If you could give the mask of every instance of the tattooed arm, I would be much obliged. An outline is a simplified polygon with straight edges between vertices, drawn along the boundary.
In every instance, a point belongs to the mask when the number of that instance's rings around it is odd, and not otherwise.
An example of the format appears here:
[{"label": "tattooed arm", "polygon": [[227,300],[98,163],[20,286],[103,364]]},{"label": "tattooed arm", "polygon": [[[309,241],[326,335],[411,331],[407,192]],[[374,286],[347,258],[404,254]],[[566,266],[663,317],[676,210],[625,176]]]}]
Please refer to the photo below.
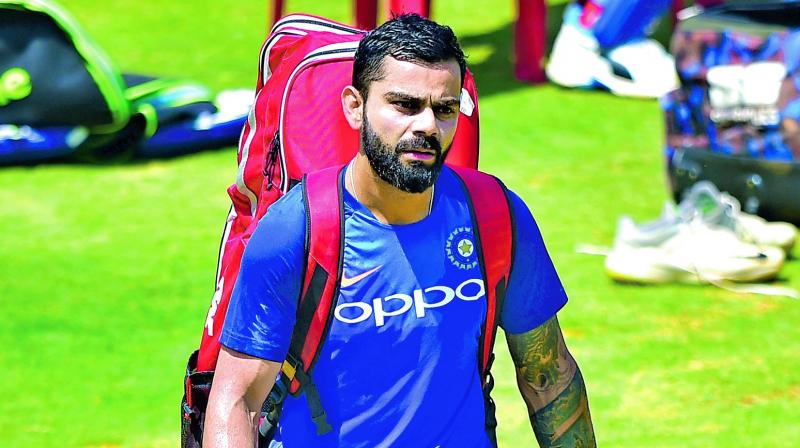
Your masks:
[{"label": "tattooed arm", "polygon": [[582,376],[574,359],[567,349],[557,319],[553,317],[542,325],[526,333],[518,334],[507,334],[509,349],[516,368],[518,386],[528,408],[531,423],[536,437],[541,447],[585,448],[596,447],[585,387]]}]

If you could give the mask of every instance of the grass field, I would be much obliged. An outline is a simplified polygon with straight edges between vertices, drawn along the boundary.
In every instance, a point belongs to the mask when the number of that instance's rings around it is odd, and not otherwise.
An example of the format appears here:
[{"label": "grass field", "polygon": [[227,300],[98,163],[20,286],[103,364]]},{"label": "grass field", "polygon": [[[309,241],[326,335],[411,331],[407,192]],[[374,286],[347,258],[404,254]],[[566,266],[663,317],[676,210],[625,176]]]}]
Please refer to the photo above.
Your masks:
[{"label": "grass field", "polygon": [[[663,125],[657,102],[616,98],[607,94],[519,84],[510,74],[511,0],[490,4],[474,0],[437,0],[433,16],[451,25],[461,36],[481,92],[482,168],[501,176],[532,208],[572,301],[559,315],[569,343],[584,372],[599,445],[609,447],[794,447],[800,436],[800,303],[789,299],[740,295],[709,287],[672,286],[656,287],[618,286],[603,276],[602,259],[574,253],[578,243],[610,244],[621,213],[640,219],[656,217],[667,194],[662,155]],[[236,163],[233,147],[179,158],[111,166],[61,164],[0,169],[0,281],[2,316],[0,323],[0,447],[174,447],[179,441],[179,400],[186,356],[196,347],[212,291],[219,235],[228,207],[227,186],[233,182]],[[209,0],[132,3],[120,0],[64,0],[65,5],[125,71],[197,79],[217,89],[254,85],[258,51],[267,21],[266,1],[227,3]],[[501,447],[521,447],[535,444],[502,339],[496,369]],[[288,0],[288,10],[310,12],[348,21],[351,1]],[[800,260],[786,265],[781,283],[800,289]]]}]

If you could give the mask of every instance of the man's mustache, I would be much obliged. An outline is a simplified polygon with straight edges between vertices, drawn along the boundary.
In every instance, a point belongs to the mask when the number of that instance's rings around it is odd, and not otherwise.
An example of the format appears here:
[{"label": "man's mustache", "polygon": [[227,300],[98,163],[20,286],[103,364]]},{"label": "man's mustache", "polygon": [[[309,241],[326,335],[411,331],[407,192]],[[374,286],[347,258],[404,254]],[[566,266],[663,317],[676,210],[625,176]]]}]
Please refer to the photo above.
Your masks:
[{"label": "man's mustache", "polygon": [[429,149],[435,151],[437,156],[441,154],[441,144],[435,137],[429,136],[416,136],[400,140],[396,146],[396,151],[401,152],[412,151],[418,149]]}]

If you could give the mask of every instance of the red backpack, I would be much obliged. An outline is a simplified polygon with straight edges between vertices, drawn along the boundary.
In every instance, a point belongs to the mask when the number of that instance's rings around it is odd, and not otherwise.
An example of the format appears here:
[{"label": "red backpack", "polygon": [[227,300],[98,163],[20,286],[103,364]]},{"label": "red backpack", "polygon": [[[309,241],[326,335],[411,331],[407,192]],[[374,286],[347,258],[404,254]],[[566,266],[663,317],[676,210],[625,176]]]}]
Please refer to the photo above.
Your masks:
[{"label": "red backpack", "polygon": [[[206,319],[200,348],[191,355],[187,366],[182,405],[182,447],[201,446],[204,416],[220,346],[219,337],[245,246],[269,206],[305,177],[309,226],[307,262],[298,310],[297,321],[281,377],[262,408],[262,443],[268,439],[271,423],[277,422],[283,398],[289,393],[297,395],[305,392],[319,432],[326,431],[325,414],[309,376],[327,334],[341,275],[342,234],[340,217],[341,197],[335,178],[342,165],[354,157],[359,147],[359,135],[345,121],[339,96],[343,88],[351,83],[353,55],[364,32],[326,19],[300,14],[288,16],[276,23],[261,49],[255,102],[240,137],[236,183],[227,189],[233,203],[223,232],[218,264],[216,288]],[[492,177],[476,171],[478,156],[478,119],[477,94],[473,77],[468,71],[464,81],[457,132],[446,161],[456,172],[471,199],[476,242],[487,288],[487,319],[483,326],[478,359],[487,405],[487,429],[493,436],[494,420],[493,404],[488,395],[493,385],[489,371],[493,358],[492,349],[512,256],[511,217],[504,186]]]}]

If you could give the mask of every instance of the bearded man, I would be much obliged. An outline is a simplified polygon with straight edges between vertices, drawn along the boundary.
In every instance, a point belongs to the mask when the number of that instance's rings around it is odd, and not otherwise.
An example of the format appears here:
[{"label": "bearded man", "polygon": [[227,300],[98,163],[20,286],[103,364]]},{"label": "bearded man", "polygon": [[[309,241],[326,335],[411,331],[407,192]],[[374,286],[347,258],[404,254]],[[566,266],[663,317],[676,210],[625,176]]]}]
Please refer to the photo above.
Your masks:
[{"label": "bearded man", "polygon": [[[452,30],[416,15],[403,15],[366,34],[355,55],[353,83],[342,91],[342,107],[349,124],[360,132],[360,150],[338,178],[344,193],[344,243],[341,282],[328,335],[311,376],[330,426],[324,434],[317,433],[306,395],[287,397],[270,447],[490,447],[494,443],[486,428],[485,402],[476,361],[480,331],[487,309],[481,271],[476,261],[467,194],[444,161],[455,133],[462,85],[466,68],[463,53]],[[254,447],[258,414],[286,356],[295,322],[305,261],[306,218],[302,188],[294,188],[270,207],[247,246],[220,340],[222,345],[209,402],[204,441],[206,447]],[[518,386],[529,410],[533,429],[540,446],[590,447],[595,445],[583,378],[564,342],[555,314],[568,300],[529,209],[517,195],[507,192],[514,225],[513,244],[516,252],[500,318],[517,371]],[[408,308],[400,296],[420,295],[416,291],[447,297],[420,313]]]}]

